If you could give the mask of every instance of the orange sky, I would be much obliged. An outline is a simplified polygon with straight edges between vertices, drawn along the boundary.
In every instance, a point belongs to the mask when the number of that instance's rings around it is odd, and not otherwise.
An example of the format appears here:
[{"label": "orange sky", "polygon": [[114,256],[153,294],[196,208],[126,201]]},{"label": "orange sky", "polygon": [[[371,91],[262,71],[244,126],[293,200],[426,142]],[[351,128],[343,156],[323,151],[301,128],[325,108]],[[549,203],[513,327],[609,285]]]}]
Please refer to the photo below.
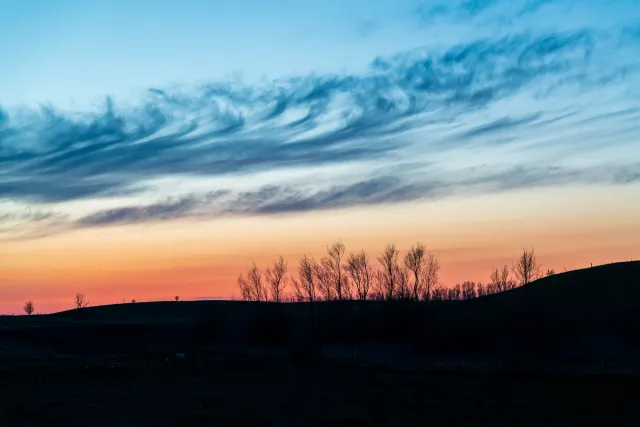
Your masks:
[{"label": "orange sky", "polygon": [[230,297],[235,292],[235,277],[254,260],[262,267],[280,253],[294,266],[300,254],[320,255],[326,244],[340,238],[350,250],[366,249],[373,257],[388,242],[395,242],[402,252],[416,241],[421,241],[438,256],[442,265],[441,281],[448,286],[465,280],[487,281],[491,268],[511,262],[522,248],[534,246],[544,268],[553,268],[559,271],[596,264],[640,258],[640,184],[614,187],[600,186],[550,188],[480,196],[471,196],[383,207],[367,207],[282,216],[230,218],[196,222],[187,220],[156,224],[81,230],[40,239],[0,243],[0,313],[20,313],[23,303],[30,299],[35,301],[37,312],[50,312],[71,308],[75,292],[84,292],[92,304],[105,304],[134,299],[139,301],[170,299],[177,295],[184,299],[206,296]]}]

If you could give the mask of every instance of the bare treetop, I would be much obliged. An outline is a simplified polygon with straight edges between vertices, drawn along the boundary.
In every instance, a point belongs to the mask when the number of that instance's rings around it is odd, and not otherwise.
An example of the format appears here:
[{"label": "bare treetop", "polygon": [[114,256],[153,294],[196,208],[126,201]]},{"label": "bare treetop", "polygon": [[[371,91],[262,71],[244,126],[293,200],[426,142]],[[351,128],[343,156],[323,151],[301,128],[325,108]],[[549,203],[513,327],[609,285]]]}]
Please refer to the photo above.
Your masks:
[{"label": "bare treetop", "polygon": [[23,309],[27,315],[32,315],[35,311],[35,306],[33,302],[31,301],[27,301],[24,306]]},{"label": "bare treetop", "polygon": [[313,258],[309,258],[307,255],[303,255],[299,262],[298,269],[298,278],[293,278],[291,282],[292,282],[293,289],[298,299],[304,301],[312,302],[316,300],[316,291],[315,272],[317,269],[317,263]]},{"label": "bare treetop", "polygon": [[397,279],[397,268],[396,268],[398,260],[399,252],[396,248],[395,244],[387,244],[383,252],[377,259],[382,267],[381,276],[383,288],[381,290],[385,298],[390,300],[394,298]]},{"label": "bare treetop", "polygon": [[281,302],[283,298],[283,294],[286,284],[286,280],[285,276],[287,271],[287,263],[281,254],[274,262],[272,268],[267,268],[265,272],[265,278],[271,297],[274,302]]},{"label": "bare treetop", "polygon": [[533,247],[529,252],[524,248],[522,254],[511,268],[517,280],[520,285],[525,285],[541,277],[542,275],[542,266],[537,261]]},{"label": "bare treetop", "polygon": [[89,305],[89,302],[85,300],[85,296],[81,293],[77,293],[75,296],[74,304],[77,309],[83,308]]}]

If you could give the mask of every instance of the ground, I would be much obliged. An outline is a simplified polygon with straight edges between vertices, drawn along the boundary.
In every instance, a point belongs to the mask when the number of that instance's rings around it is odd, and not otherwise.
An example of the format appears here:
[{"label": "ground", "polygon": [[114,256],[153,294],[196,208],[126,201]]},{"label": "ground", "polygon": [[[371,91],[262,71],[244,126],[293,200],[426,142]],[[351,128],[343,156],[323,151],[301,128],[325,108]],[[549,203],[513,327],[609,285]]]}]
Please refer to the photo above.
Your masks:
[{"label": "ground", "polygon": [[0,425],[10,427],[35,426],[153,427],[170,426],[399,426],[471,425],[503,426],[640,425],[640,412],[635,395],[640,383],[638,378],[590,377],[492,376],[415,372],[343,365],[327,362],[311,365],[295,365],[288,361],[250,358],[212,358],[204,361],[179,363],[114,360],[86,366],[77,359],[55,365],[23,365],[0,370]]}]

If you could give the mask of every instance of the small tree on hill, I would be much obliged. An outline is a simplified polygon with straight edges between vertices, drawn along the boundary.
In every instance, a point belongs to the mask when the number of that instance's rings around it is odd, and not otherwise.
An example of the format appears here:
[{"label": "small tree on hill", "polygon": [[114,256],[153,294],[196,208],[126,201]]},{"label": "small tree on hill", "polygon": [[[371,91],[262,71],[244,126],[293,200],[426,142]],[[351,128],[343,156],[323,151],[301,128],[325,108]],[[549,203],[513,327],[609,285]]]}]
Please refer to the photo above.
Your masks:
[{"label": "small tree on hill", "polygon": [[476,285],[475,282],[470,281],[466,281],[462,283],[461,288],[461,297],[463,300],[467,300],[472,299],[477,297]]},{"label": "small tree on hill", "polygon": [[77,293],[75,296],[74,304],[77,309],[83,308],[89,305],[89,302],[85,300],[85,296],[81,293]]},{"label": "small tree on hill", "polygon": [[24,306],[23,308],[26,314],[28,315],[32,315],[35,311],[35,306],[33,302],[31,301],[27,301]]},{"label": "small tree on hill", "polygon": [[437,286],[439,279],[439,273],[441,266],[438,259],[434,254],[427,252],[421,279],[423,283],[422,286],[423,299],[427,301],[431,299],[431,293],[433,289]]},{"label": "small tree on hill", "polygon": [[292,286],[298,300],[307,301],[313,303],[316,299],[316,277],[317,263],[314,259],[310,258],[306,255],[303,255],[299,262],[298,269],[298,278],[294,278],[291,280]]},{"label": "small tree on hill", "polygon": [[405,256],[404,261],[405,266],[411,273],[413,281],[410,292],[412,298],[417,301],[423,293],[424,282],[421,278],[421,274],[424,268],[426,251],[425,247],[422,243],[418,243],[414,246],[412,246]]},{"label": "small tree on hill", "polygon": [[512,267],[513,274],[515,275],[516,279],[520,285],[525,285],[541,277],[542,275],[542,266],[537,262],[533,247],[530,252],[524,249],[521,255]]},{"label": "small tree on hill", "polygon": [[389,300],[393,299],[396,294],[397,276],[397,265],[399,252],[396,248],[394,244],[387,244],[383,252],[377,259],[381,265],[382,269],[379,283],[382,289],[380,289],[385,299]]},{"label": "small tree on hill", "polygon": [[282,256],[279,256],[277,260],[274,261],[272,268],[267,268],[265,272],[265,278],[271,295],[271,299],[275,302],[281,302],[283,297],[283,292],[286,285],[285,276],[287,269],[287,263]]},{"label": "small tree on hill", "polygon": [[348,257],[344,268],[351,279],[351,281],[355,286],[356,297],[360,300],[366,300],[369,295],[375,273],[365,252],[362,249],[359,253],[350,253]]},{"label": "small tree on hill", "polygon": [[327,256],[323,258],[321,262],[322,268],[325,272],[328,287],[331,288],[330,294],[334,296],[336,300],[346,300],[351,298],[351,292],[347,275],[343,274],[343,261],[345,254],[345,246],[340,240],[327,247]]},{"label": "small tree on hill", "polygon": [[412,291],[410,283],[411,277],[410,278],[411,272],[407,267],[403,265],[395,265],[395,276],[396,280],[395,293],[395,299],[402,300],[408,300],[412,298]]},{"label": "small tree on hill", "polygon": [[510,273],[509,268],[506,264],[502,269],[494,268],[491,274],[491,280],[493,292],[492,293],[502,292],[515,288],[515,283],[510,278]]},{"label": "small tree on hill", "polygon": [[237,284],[241,292],[243,299],[247,301],[263,301],[267,299],[267,291],[262,280],[262,275],[254,261],[252,266],[247,273],[246,280],[242,274],[240,274],[237,280]]}]

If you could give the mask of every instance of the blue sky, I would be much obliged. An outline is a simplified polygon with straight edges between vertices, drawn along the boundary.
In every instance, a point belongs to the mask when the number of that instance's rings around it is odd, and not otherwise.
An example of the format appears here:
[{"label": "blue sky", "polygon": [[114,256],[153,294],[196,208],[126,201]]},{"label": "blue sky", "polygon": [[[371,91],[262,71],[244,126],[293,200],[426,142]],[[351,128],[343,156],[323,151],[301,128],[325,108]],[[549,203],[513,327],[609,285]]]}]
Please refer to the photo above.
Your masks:
[{"label": "blue sky", "polygon": [[608,184],[615,188],[640,181],[640,1],[500,0],[419,1],[401,0],[259,1],[255,0],[213,1],[24,0],[0,2],[0,237],[23,238],[81,228],[191,217],[230,215],[265,215],[383,204],[545,186]]}]

